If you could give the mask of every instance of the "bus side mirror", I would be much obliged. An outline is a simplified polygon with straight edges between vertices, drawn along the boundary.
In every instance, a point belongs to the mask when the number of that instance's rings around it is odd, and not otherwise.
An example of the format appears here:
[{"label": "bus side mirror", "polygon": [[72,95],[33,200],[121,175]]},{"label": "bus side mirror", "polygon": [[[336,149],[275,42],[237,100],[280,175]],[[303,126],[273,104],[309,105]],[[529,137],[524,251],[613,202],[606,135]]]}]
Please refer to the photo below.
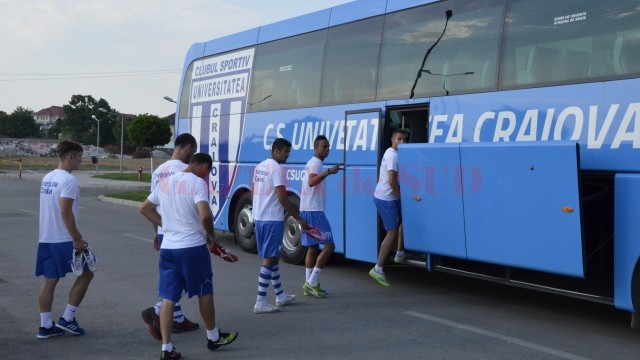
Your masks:
[{"label": "bus side mirror", "polygon": [[94,163],[94,165],[98,163],[98,158],[95,156],[91,156],[91,161],[93,165]]}]

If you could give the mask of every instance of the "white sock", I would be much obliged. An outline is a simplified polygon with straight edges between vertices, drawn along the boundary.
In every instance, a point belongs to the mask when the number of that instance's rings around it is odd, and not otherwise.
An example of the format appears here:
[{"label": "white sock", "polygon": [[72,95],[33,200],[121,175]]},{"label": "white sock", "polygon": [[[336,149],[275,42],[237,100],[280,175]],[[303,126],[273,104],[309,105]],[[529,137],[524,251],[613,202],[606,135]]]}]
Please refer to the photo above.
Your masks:
[{"label": "white sock", "polygon": [[396,256],[400,256],[398,257],[404,256],[404,251],[397,251],[396,254]]},{"label": "white sock", "polygon": [[219,331],[218,327],[215,327],[211,330],[206,330],[208,340],[215,341],[217,341],[219,338]]},{"label": "white sock", "polygon": [[309,280],[313,270],[313,268],[305,268],[306,274],[305,282],[309,282]]},{"label": "white sock", "polygon": [[52,319],[51,316],[51,312],[47,312],[43,313],[40,313],[41,325],[41,327],[47,328],[51,328],[53,325]]},{"label": "white sock", "polygon": [[323,270],[320,268],[315,267],[313,270],[308,282],[309,282],[310,285],[315,287],[316,286],[318,285],[319,280],[318,280],[320,272]]},{"label": "white sock", "polygon": [[375,271],[379,273],[383,273],[383,268],[382,266],[378,266],[377,263],[374,268],[374,272]]},{"label": "white sock", "polygon": [[65,311],[63,315],[64,320],[69,321],[73,321],[75,317],[75,313],[78,307],[67,304]]},{"label": "white sock", "polygon": [[166,351],[171,352],[173,350],[172,343],[167,343],[169,344],[162,344],[162,351]]}]

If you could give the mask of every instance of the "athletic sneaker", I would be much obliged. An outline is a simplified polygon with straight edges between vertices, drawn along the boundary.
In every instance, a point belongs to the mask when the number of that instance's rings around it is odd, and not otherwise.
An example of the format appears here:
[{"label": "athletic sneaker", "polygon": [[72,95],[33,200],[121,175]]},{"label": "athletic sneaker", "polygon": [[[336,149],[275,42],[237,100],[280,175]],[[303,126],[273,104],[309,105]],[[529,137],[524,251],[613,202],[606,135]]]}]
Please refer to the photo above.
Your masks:
[{"label": "athletic sneaker", "polygon": [[88,268],[91,272],[95,272],[98,268],[97,262],[97,258],[89,246],[83,251],[82,256]]},{"label": "athletic sneaker", "polygon": [[219,336],[218,340],[214,341],[208,339],[207,342],[207,348],[210,350],[215,350],[221,346],[228,345],[235,341],[238,335],[237,331],[232,331],[229,333],[223,333],[220,329],[219,331]]},{"label": "athletic sneaker", "polygon": [[54,325],[61,329],[65,330],[75,335],[81,335],[85,334],[85,330],[79,326],[75,318],[71,321],[67,321],[62,317],[60,317],[58,323]]},{"label": "athletic sneaker", "polygon": [[394,258],[394,262],[397,264],[404,264],[411,256],[410,254],[406,253],[405,254],[398,256],[400,255],[396,255]]},{"label": "athletic sneaker", "polygon": [[149,332],[154,339],[161,341],[162,339],[160,327],[159,317],[155,313],[154,307],[150,307],[142,311],[141,313],[143,321],[147,324]]},{"label": "athletic sneaker", "polygon": [[276,305],[277,307],[281,307],[286,305],[289,304],[295,300],[296,296],[296,295],[287,294],[283,294],[285,295],[283,299],[281,300],[276,299]]},{"label": "athletic sneaker", "polygon": [[82,275],[83,271],[83,257],[82,252],[79,251],[75,249],[73,249],[71,267],[73,273],[78,276]]},{"label": "athletic sneaker", "polygon": [[171,333],[180,333],[182,332],[195,330],[199,328],[199,324],[197,323],[192,322],[185,317],[184,316],[184,320],[181,322],[173,321]]},{"label": "athletic sneaker", "polygon": [[370,276],[374,279],[381,285],[387,287],[389,287],[389,284],[386,279],[384,273],[380,273],[376,271],[375,272],[375,268],[372,268],[369,273]]},{"label": "athletic sneaker", "polygon": [[312,286],[309,282],[305,282],[303,286],[304,295],[313,295],[313,296],[321,298],[326,296],[326,292],[320,288],[320,283],[316,286]]},{"label": "athletic sneaker", "polygon": [[[302,288],[303,290],[303,294],[304,296],[308,296],[313,295],[310,291],[305,289],[305,285],[304,284]],[[327,291],[323,289],[320,288],[320,283],[318,283],[317,287],[322,294],[323,292],[326,296]]]},{"label": "athletic sneaker", "polygon": [[38,333],[37,334],[37,338],[40,339],[46,339],[51,337],[60,336],[64,334],[64,330],[56,326],[55,321],[52,326],[49,328],[39,327]]},{"label": "athletic sneaker", "polygon": [[181,357],[181,353],[177,352],[175,347],[174,346],[171,352],[167,351],[162,351],[161,354],[161,360],[169,360],[180,359]]},{"label": "athletic sneaker", "polygon": [[256,304],[254,307],[254,313],[258,314],[269,313],[274,313],[280,311],[280,309],[279,308],[274,306],[267,303],[262,304],[264,305],[260,305]]}]

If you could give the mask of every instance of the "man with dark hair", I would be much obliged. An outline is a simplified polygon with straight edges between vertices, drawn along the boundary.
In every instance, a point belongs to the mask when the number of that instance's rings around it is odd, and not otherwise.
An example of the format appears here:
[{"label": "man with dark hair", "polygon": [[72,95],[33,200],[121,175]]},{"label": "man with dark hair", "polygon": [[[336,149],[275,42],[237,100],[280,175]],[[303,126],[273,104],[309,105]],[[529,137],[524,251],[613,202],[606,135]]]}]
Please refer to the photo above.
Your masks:
[{"label": "man with dark hair", "polygon": [[[160,248],[159,271],[159,295],[163,299],[160,312],[160,325],[162,340],[161,359],[179,359],[182,355],[172,346],[171,339],[172,325],[175,304],[179,301],[184,290],[189,297],[198,296],[200,312],[206,327],[208,349],[214,350],[221,346],[231,344],[238,336],[237,332],[224,333],[216,325],[211,264],[208,245],[218,243],[213,227],[213,219],[209,205],[207,178],[211,170],[212,160],[208,154],[199,153],[192,156],[188,166],[181,172],[176,173],[158,185],[141,206],[140,211],[148,220],[158,227],[163,226],[165,235]],[[161,216],[156,209],[161,206]]]},{"label": "man with dark hair", "polygon": [[[77,170],[82,160],[83,148],[78,144],[64,139],[57,145],[58,167],[43,178],[40,191],[39,239],[35,275],[44,277],[44,282],[39,294],[39,304],[41,324],[36,338],[43,339],[64,334],[65,330],[75,335],[83,335],[86,331],[79,326],[75,318],[75,312],[83,299],[97,267],[93,253],[89,251],[88,244],[78,230],[76,220],[78,215],[79,187],[77,179],[71,175],[72,170]],[[67,273],[72,271],[78,276],[70,290],[66,309],[57,324],[52,321],[51,312],[55,289],[60,279]]]},{"label": "man with dark hair", "polygon": [[[173,153],[171,159],[159,166],[152,174],[151,191],[152,192],[172,175],[185,169],[197,149],[197,143],[195,138],[189,133],[181,133],[175,140]],[[147,324],[149,333],[157,340],[162,340],[159,321],[159,317],[162,300],[160,299],[154,306],[143,310],[141,314],[144,321]],[[188,320],[182,312],[181,304],[179,302],[175,304],[172,327],[172,332],[176,333],[198,329],[199,325]],[[164,234],[162,227],[159,227],[154,224],[154,231],[153,246],[156,251],[160,249]]]},{"label": "man with dark hair", "polygon": [[[330,148],[328,139],[322,135],[318,135],[314,141],[314,156],[307,162],[302,182],[300,205],[300,215],[308,224],[316,227],[320,231],[318,235],[325,239],[321,242],[310,235],[302,233],[302,245],[308,247],[305,263],[306,280],[303,286],[303,294],[319,297],[325,297],[325,291],[320,288],[319,275],[335,248],[331,227],[324,212],[326,201],[326,189],[324,181],[330,174],[336,174],[344,163],[339,164],[323,171],[323,162],[329,154]],[[320,242],[323,244],[323,249],[317,257]]]},{"label": "man with dark hair", "polygon": [[[298,211],[289,201],[287,196],[285,172],[281,165],[286,162],[290,154],[291,144],[288,140],[281,138],[276,138],[272,145],[271,157],[260,163],[254,170],[252,193],[253,206],[252,213],[254,220],[258,255],[263,259],[258,278],[259,282],[257,299],[254,308],[254,313],[270,313],[279,311],[278,307],[291,303],[296,296],[285,293],[280,281],[279,266],[279,252],[284,233],[284,210],[299,222],[304,229],[308,225],[300,216]],[[267,303],[266,297],[269,283],[273,285],[276,295],[276,307]]]},{"label": "man with dark hair", "polygon": [[369,275],[379,283],[387,288],[389,285],[383,271],[383,266],[394,242],[398,241],[396,255],[393,261],[400,264],[405,263],[409,256],[404,253],[404,245],[402,239],[402,228],[400,198],[400,189],[398,179],[398,156],[397,149],[398,145],[406,142],[410,133],[403,129],[397,129],[393,131],[391,138],[391,146],[385,152],[382,159],[380,167],[379,179],[374,194],[374,202],[383,222],[385,230],[387,231],[386,235],[380,246],[379,256],[375,267],[370,270]]}]

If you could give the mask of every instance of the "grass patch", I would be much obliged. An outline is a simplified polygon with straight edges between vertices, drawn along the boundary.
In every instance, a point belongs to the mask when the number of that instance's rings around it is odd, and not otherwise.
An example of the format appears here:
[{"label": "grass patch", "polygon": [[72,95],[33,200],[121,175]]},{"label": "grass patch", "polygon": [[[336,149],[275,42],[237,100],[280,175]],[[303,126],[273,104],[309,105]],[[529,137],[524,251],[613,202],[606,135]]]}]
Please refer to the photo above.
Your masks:
[{"label": "grass patch", "polygon": [[[134,173],[112,173],[106,174],[94,175],[93,178],[107,179],[111,180],[132,181],[138,181],[138,172]],[[151,174],[148,172],[143,172],[142,176],[140,181],[150,183],[151,181]]]},{"label": "grass patch", "polygon": [[135,201],[142,202],[149,196],[150,192],[151,191],[140,190],[139,191],[123,192],[119,193],[115,193],[104,195],[106,197],[110,197],[120,199]]}]

